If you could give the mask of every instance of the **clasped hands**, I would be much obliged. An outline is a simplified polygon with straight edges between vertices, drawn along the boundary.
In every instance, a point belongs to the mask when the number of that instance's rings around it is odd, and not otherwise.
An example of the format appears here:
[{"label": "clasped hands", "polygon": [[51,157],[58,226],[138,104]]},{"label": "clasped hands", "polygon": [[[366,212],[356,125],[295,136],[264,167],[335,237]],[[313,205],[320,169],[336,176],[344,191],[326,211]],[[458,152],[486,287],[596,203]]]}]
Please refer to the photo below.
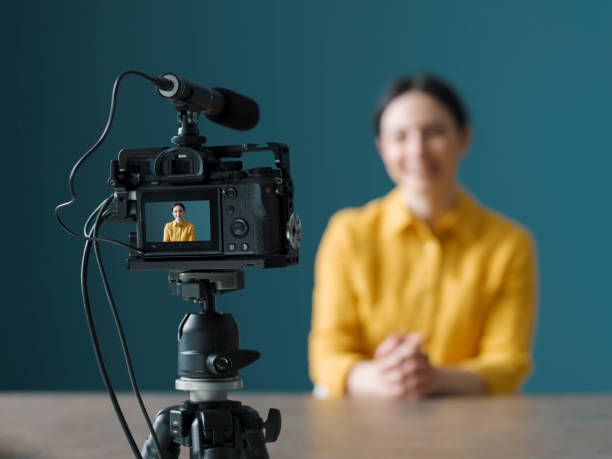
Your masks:
[{"label": "clasped hands", "polygon": [[347,391],[349,395],[375,396],[385,398],[422,398],[438,391],[437,369],[430,364],[427,354],[423,353],[422,346],[425,339],[423,335],[416,333],[398,333],[390,334],[376,349],[373,359],[357,362],[351,369],[347,378]]}]

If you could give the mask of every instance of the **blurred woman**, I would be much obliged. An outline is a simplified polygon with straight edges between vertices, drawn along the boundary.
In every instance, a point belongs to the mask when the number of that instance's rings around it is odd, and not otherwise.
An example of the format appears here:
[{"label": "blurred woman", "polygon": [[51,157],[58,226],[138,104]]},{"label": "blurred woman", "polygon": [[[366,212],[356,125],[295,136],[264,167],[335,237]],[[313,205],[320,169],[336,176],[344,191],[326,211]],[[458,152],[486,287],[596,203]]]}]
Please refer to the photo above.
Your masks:
[{"label": "blurred woman", "polygon": [[530,346],[534,319],[536,291],[534,248],[529,233],[517,224],[482,206],[457,183],[458,168],[469,146],[471,132],[465,108],[453,90],[444,82],[432,76],[420,75],[400,79],[388,88],[381,99],[374,118],[376,144],[388,174],[396,186],[390,193],[359,208],[342,210],[332,217],[320,245],[316,260],[312,326],[309,344],[310,373],[318,396],[375,396],[391,398],[416,398],[436,394],[515,393],[531,368]]}]

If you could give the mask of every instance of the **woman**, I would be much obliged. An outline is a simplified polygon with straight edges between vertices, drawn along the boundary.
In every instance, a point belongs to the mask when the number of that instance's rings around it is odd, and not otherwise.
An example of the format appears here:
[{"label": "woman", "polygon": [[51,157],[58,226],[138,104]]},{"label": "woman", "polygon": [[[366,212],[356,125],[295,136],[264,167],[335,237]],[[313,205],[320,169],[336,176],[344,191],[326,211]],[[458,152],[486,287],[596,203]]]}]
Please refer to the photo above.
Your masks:
[{"label": "woman", "polygon": [[195,228],[193,224],[184,219],[185,211],[185,206],[181,203],[175,203],[172,207],[172,213],[174,220],[166,224],[164,228],[164,233],[163,242],[178,242],[195,241]]},{"label": "woman", "polygon": [[342,210],[332,217],[320,245],[316,260],[312,327],[309,346],[310,373],[318,396],[376,396],[390,398],[417,398],[439,393],[452,394],[506,393],[518,390],[531,367],[530,346],[534,318],[536,289],[534,248],[528,232],[517,224],[483,207],[457,183],[458,167],[467,150],[471,134],[465,109],[456,94],[442,80],[429,76],[416,76],[400,79],[385,92],[375,115],[376,144],[389,176],[397,187],[384,197],[373,201],[361,208]]}]

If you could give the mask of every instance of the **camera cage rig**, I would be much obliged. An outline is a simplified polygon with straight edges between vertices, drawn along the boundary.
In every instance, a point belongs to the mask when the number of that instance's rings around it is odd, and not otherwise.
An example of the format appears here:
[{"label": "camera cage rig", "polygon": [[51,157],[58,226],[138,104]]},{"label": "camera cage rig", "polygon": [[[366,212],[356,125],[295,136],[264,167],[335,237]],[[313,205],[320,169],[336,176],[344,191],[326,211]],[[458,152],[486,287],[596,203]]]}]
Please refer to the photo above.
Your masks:
[{"label": "camera cage rig", "polygon": [[[118,160],[111,160],[109,185],[115,188],[114,202],[115,206],[109,222],[132,222],[136,220],[134,205],[129,205],[138,201],[136,188],[142,183],[181,183],[181,190],[185,190],[182,185],[196,187],[217,172],[226,173],[246,178],[245,174],[261,174],[273,169],[265,167],[243,170],[241,161],[221,161],[225,158],[241,158],[245,152],[270,151],[274,154],[274,163],[280,173],[279,177],[274,177],[274,193],[286,197],[283,212],[287,217],[284,234],[287,244],[287,254],[269,254],[262,256],[235,255],[230,257],[223,254],[211,254],[204,257],[189,256],[189,252],[185,251],[181,256],[160,257],[156,259],[143,257],[140,253],[132,252],[127,261],[128,270],[239,270],[249,265],[264,268],[283,267],[299,263],[299,245],[301,241],[301,221],[293,209],[294,188],[290,173],[289,148],[284,144],[270,141],[264,146],[249,144],[204,147],[188,144],[180,135],[173,137],[174,148],[161,147],[137,149],[125,149],[120,151]],[[151,164],[160,156],[166,152],[187,146],[203,155],[209,164],[213,164],[214,168],[206,167],[210,174],[185,177],[179,175],[164,177],[140,172],[151,168]],[[131,246],[140,246],[136,233],[130,233],[130,242]],[[130,165],[138,167],[139,173],[129,173]],[[191,136],[193,140],[204,141],[205,137]]]}]

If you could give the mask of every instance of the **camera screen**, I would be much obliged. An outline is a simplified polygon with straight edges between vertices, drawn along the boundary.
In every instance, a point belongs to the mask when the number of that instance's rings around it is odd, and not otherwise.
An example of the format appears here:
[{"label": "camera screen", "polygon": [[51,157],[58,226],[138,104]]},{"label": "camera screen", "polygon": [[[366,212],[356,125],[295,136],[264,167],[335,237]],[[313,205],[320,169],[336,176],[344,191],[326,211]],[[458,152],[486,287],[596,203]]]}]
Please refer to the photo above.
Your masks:
[{"label": "camera screen", "polygon": [[204,189],[200,186],[179,190],[147,190],[139,193],[137,197],[138,207],[138,246],[146,250],[146,256],[156,257],[161,256],[197,256],[202,253],[211,254],[220,251],[220,241],[219,230],[220,226],[219,205],[219,190],[215,188]]},{"label": "camera screen", "polygon": [[174,205],[176,201],[166,202],[145,202],[146,231],[146,242],[202,242],[211,240],[210,201],[206,200],[192,201],[185,200],[179,203],[183,205]]}]

